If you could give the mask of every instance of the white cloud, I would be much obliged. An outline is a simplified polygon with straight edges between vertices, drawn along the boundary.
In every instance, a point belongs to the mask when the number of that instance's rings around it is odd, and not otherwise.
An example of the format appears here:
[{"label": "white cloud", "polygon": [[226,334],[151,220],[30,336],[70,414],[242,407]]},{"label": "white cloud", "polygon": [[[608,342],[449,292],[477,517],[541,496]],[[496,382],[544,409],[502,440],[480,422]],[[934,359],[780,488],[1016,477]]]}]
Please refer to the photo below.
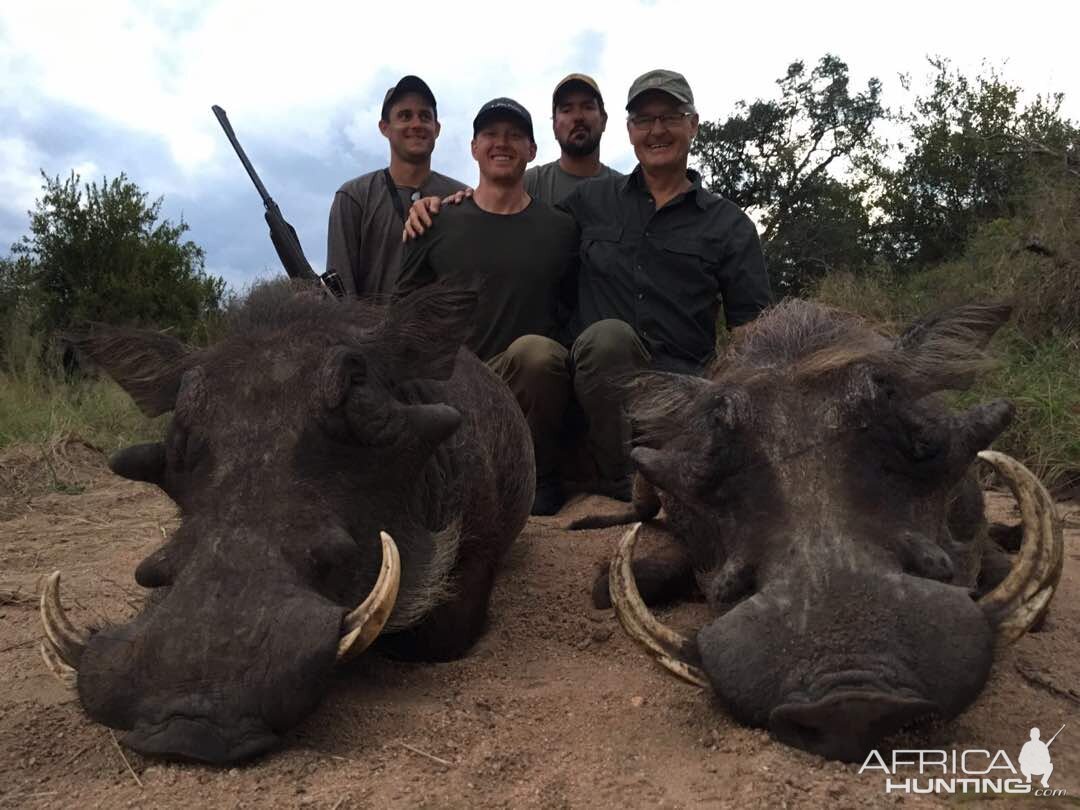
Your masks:
[{"label": "white cloud", "polygon": [[[1080,29],[1080,4],[1028,3],[1020,13],[1015,4],[912,1],[900,6],[859,2],[742,4],[664,0],[647,4],[566,0],[508,8],[473,2],[345,3],[317,0],[285,5],[256,1],[148,4],[117,0],[84,4],[40,2],[7,4],[0,11],[0,94],[29,121],[48,105],[61,105],[116,130],[118,145],[126,132],[161,140],[172,163],[152,172],[152,195],[181,193],[190,198],[246,182],[209,108],[214,102],[225,107],[243,143],[259,143],[256,166],[291,155],[337,166],[345,155],[386,154],[376,124],[383,91],[404,73],[417,73],[430,82],[438,97],[443,128],[434,167],[474,183],[476,169],[467,152],[472,115],[484,100],[509,94],[533,111],[541,162],[557,158],[557,147],[549,133],[550,89],[563,74],[585,68],[600,82],[612,118],[603,146],[604,161],[625,169],[634,164],[621,117],[627,87],[637,74],[659,65],[683,71],[692,84],[704,119],[728,115],[735,100],[773,94],[775,79],[794,58],[812,63],[829,51],[848,61],[856,86],[874,74],[885,82],[887,104],[903,102],[896,74],[909,71],[918,80],[928,73],[924,55],[943,54],[965,71],[978,71],[982,59],[1007,64],[1004,75],[1032,92],[1066,91],[1068,116],[1080,119],[1080,72],[1075,69],[1075,32]],[[37,163],[39,156],[22,154],[0,172],[0,199],[25,198],[27,185],[20,166]],[[0,122],[0,141],[23,138],[19,122]],[[99,165],[126,165],[122,155],[89,155]],[[328,199],[333,187],[310,188]],[[357,164],[353,175],[375,167]]]}]

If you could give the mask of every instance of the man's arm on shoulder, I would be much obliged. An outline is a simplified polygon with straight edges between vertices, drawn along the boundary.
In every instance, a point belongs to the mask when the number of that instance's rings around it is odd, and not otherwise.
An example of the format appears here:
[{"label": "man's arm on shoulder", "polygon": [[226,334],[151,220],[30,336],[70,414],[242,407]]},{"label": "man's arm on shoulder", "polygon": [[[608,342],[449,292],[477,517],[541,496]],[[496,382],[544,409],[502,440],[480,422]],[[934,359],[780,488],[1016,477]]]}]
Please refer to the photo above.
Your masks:
[{"label": "man's arm on shoulder", "polygon": [[752,221],[745,213],[739,211],[728,238],[723,262],[719,269],[719,281],[726,322],[729,329],[743,325],[753,320],[772,303],[771,287],[757,230]]},{"label": "man's arm on shoulder", "polygon": [[329,215],[327,242],[327,272],[336,273],[344,286],[346,294],[355,296],[357,292],[356,280],[361,271],[359,264],[361,241],[360,229],[363,211],[358,201],[343,188],[338,190],[333,199]]},{"label": "man's arm on shoulder", "polygon": [[403,297],[435,281],[435,275],[430,260],[431,251],[441,238],[438,231],[431,231],[421,236],[407,241],[403,249],[401,272],[395,286],[394,297]]}]

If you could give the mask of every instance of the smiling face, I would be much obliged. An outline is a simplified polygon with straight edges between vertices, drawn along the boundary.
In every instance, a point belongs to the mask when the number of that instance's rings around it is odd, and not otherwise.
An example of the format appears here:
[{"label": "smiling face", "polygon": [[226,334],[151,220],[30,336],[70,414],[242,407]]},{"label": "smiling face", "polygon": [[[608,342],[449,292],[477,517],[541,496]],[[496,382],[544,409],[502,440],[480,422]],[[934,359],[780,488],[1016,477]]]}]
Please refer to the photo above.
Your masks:
[{"label": "smiling face", "polygon": [[[698,114],[682,115],[682,104],[665,92],[651,91],[640,96],[634,103],[628,117],[627,126],[629,137],[639,162],[646,171],[685,170],[691,143],[698,130]],[[649,118],[654,118],[644,127],[634,123],[638,119]],[[667,116],[673,119],[667,123],[657,116]]]},{"label": "smiling face", "polygon": [[388,120],[379,122],[380,132],[388,139],[393,155],[399,159],[408,163],[421,163],[429,160],[441,129],[434,110],[428,100],[416,93],[407,93],[395,102],[391,107],[388,114]]},{"label": "smiling face", "polygon": [[496,119],[485,122],[477,131],[471,143],[472,155],[477,162],[482,180],[502,185],[520,182],[528,163],[534,159],[536,154],[536,145],[521,124],[513,119]]},{"label": "smiling face", "polygon": [[553,115],[553,131],[556,139],[564,153],[577,157],[581,157],[594,153],[599,147],[601,138],[607,124],[607,114],[603,111],[594,93],[583,90],[568,89],[560,93]]}]

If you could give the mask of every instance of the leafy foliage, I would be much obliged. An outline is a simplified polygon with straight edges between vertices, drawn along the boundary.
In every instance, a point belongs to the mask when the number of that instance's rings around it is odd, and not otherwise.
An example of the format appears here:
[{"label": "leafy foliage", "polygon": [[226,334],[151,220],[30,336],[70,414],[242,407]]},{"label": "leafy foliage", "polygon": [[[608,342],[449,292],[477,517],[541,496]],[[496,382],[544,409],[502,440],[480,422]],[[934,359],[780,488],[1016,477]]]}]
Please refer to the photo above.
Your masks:
[{"label": "leafy foliage", "polygon": [[1021,89],[990,69],[972,80],[952,68],[946,59],[930,59],[934,71],[928,95],[916,97],[912,111],[896,116],[911,132],[910,138],[897,144],[902,161],[897,169],[879,168],[882,191],[877,204],[882,213],[882,249],[888,261],[920,268],[959,256],[980,223],[1017,214],[1021,196],[1032,189],[1033,176],[1054,163],[1080,177],[1071,164],[1080,158],[1080,132],[1061,115],[1062,94],[1040,97],[1025,106],[1020,103]]},{"label": "leafy foliage", "polygon": [[12,258],[0,264],[0,290],[16,290],[18,300],[30,303],[36,314],[36,328],[47,336],[77,323],[96,321],[171,329],[180,339],[191,340],[207,317],[220,309],[225,289],[224,280],[204,273],[204,251],[191,240],[182,240],[189,226],[160,219],[161,198],[153,201],[125,176],[80,186],[80,177],[73,172],[66,180],[43,175],[43,194],[30,214],[30,233],[12,247]]},{"label": "leafy foliage", "polygon": [[781,93],[778,99],[738,103],[736,112],[724,122],[702,122],[692,150],[707,187],[747,209],[763,226],[762,241],[774,285],[781,294],[795,294],[809,282],[833,270],[855,269],[867,264],[873,256],[872,229],[864,198],[870,181],[864,169],[875,166],[882,147],[873,130],[885,113],[880,101],[881,84],[872,78],[863,92],[851,92],[847,65],[836,56],[826,55],[809,71],[803,62],[793,62],[777,82]]}]

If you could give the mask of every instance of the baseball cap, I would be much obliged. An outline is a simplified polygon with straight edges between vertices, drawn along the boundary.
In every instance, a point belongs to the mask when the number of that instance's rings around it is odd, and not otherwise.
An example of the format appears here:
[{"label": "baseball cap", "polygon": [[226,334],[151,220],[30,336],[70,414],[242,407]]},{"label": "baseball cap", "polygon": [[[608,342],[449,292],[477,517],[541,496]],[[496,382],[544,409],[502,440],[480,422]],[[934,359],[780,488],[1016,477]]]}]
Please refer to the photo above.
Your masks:
[{"label": "baseball cap", "polygon": [[415,93],[429,101],[433,110],[437,113],[436,100],[429,86],[421,79],[414,75],[406,75],[399,80],[397,84],[387,90],[381,110],[381,116],[384,121],[389,119],[389,112],[391,105],[402,96],[408,93]]},{"label": "baseball cap", "polygon": [[525,107],[512,99],[504,97],[500,97],[487,102],[482,106],[474,119],[474,137],[480,128],[489,121],[498,118],[513,118],[522,124],[531,140],[535,141],[531,116]]},{"label": "baseball cap", "polygon": [[552,97],[552,101],[553,107],[557,105],[560,92],[569,85],[583,85],[586,90],[594,94],[602,110],[604,105],[603,98],[597,83],[593,78],[585,74],[579,73],[571,73],[559,81],[555,87]]},{"label": "baseball cap", "polygon": [[663,69],[656,69],[645,73],[634,80],[629,91],[626,109],[630,110],[635,100],[642,94],[651,90],[667,93],[681,103],[694,106],[693,92],[683,74]]}]

